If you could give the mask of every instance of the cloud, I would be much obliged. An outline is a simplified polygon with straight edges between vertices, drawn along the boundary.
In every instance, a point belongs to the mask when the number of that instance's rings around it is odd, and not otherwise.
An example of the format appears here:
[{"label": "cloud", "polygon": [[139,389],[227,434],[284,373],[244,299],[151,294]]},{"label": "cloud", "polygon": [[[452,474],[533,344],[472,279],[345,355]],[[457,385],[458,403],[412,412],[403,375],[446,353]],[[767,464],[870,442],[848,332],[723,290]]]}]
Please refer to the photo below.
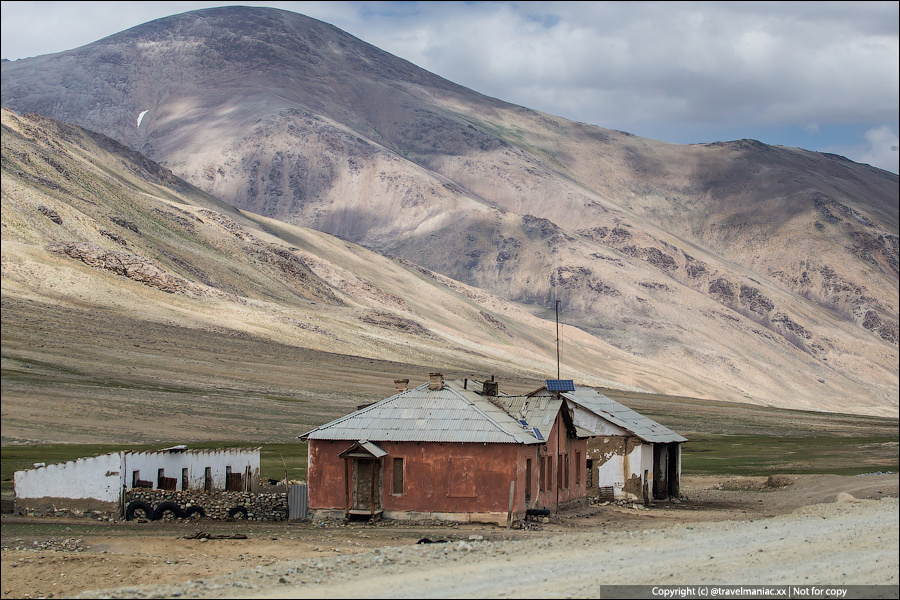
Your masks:
[{"label": "cloud", "polygon": [[[299,12],[330,23],[374,45],[452,81],[489,96],[570,119],[673,142],[686,143],[746,137],[762,130],[772,134],[760,140],[781,145],[799,138],[778,134],[779,129],[810,132],[803,139],[813,151],[837,144],[862,149],[872,145],[857,138],[840,142],[815,132],[851,128],[877,130],[883,125],[897,129],[900,103],[900,2],[241,2],[252,5],[266,5]],[[48,2],[3,2],[3,43],[5,56],[16,36],[24,36],[23,44],[58,43],[51,51],[34,45],[27,56],[76,47],[157,17],[224,3],[208,2],[119,2],[112,11],[106,3]],[[876,156],[865,149],[854,156]]]},{"label": "cloud", "polygon": [[892,130],[889,126],[885,125],[880,127],[868,130],[865,134],[865,144],[857,148],[849,150],[853,153],[847,153],[848,157],[857,162],[866,163],[894,173],[900,173],[900,139],[896,130]]},{"label": "cloud", "polygon": [[477,3],[463,7],[456,3],[439,3],[403,17],[403,26],[372,20],[366,39],[427,69],[486,94],[542,110],[620,128],[658,120],[731,124],[737,119],[751,119],[758,125],[837,122],[844,120],[882,122],[897,114],[900,47],[896,28],[897,4],[872,2],[856,10],[842,3],[810,6],[806,3],[669,3],[541,2],[537,3]]}]

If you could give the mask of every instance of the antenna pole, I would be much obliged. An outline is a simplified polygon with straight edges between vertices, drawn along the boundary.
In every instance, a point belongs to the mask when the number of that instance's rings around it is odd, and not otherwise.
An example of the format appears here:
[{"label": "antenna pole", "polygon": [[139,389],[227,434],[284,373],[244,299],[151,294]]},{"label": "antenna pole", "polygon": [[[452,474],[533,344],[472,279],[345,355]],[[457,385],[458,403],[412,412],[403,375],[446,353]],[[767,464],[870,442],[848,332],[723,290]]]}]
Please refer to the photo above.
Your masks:
[{"label": "antenna pole", "polygon": [[561,379],[560,378],[560,348],[559,325],[559,300],[557,299],[555,303],[556,321],[556,339],[557,361],[557,380]]}]

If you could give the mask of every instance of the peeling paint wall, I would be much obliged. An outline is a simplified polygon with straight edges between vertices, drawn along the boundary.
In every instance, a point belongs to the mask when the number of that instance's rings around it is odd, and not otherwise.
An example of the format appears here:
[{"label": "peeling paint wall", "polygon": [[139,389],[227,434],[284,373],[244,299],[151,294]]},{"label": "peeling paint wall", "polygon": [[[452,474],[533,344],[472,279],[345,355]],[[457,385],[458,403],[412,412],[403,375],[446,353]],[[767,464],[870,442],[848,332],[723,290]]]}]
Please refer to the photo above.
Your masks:
[{"label": "peeling paint wall", "polygon": [[588,448],[588,458],[592,459],[595,471],[594,486],[598,488],[612,488],[616,499],[627,498],[637,500],[644,500],[644,486],[649,485],[652,491],[653,471],[653,458],[652,445],[644,443],[638,438],[631,436],[600,436],[591,439]]},{"label": "peeling paint wall", "polygon": [[119,503],[122,486],[122,456],[119,452],[26,470],[14,473],[14,484],[16,497],[24,499],[49,498],[72,499],[92,499],[107,503]]}]

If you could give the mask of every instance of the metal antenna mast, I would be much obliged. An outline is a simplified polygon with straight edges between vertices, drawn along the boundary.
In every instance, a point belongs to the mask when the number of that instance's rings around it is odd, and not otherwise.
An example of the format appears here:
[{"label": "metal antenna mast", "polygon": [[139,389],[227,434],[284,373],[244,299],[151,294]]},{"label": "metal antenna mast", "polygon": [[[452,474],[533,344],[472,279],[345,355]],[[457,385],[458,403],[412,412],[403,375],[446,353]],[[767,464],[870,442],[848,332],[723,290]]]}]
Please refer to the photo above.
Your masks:
[{"label": "metal antenna mast", "polygon": [[557,299],[555,303],[556,319],[556,339],[557,361],[557,380],[561,379],[560,378],[560,347],[559,324],[559,300]]},{"label": "metal antenna mast", "polygon": [[559,269],[559,258],[558,249],[554,249],[554,254],[556,254],[556,261],[554,281],[554,297],[555,305],[556,327],[556,340],[557,362],[557,380],[560,380],[560,362],[561,364],[560,353],[559,316],[559,307],[560,301],[558,297]]}]

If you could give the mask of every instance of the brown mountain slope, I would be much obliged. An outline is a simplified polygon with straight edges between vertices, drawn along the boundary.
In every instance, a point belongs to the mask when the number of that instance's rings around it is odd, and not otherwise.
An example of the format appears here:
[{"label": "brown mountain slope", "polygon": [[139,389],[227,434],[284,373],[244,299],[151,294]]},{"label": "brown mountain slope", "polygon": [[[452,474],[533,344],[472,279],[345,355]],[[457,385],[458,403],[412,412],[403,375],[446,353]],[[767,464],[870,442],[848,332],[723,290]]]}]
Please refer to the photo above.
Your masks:
[{"label": "brown mountain slope", "polygon": [[[690,146],[667,144],[559,119],[485,97],[441,79],[315,20],[279,10],[232,7],[193,12],[149,23],[73,51],[3,64],[3,106],[46,114],[101,131],[139,150],[226,202],[280,220],[335,234],[530,306],[545,317],[558,296],[566,319],[634,358],[728,390],[696,393],[736,400],[829,409],[898,412],[897,176],[837,157],[746,141]],[[596,364],[603,376],[659,390],[652,374],[621,373]],[[149,109],[138,129],[134,118]]]},{"label": "brown mountain slope", "polygon": [[[329,235],[236,210],[188,184],[142,156],[105,137],[37,115],[21,115],[2,110],[2,234],[3,441],[154,441],[161,429],[186,439],[219,439],[223,431],[243,431],[247,439],[272,439],[272,432],[296,434],[389,392],[393,377],[421,378],[437,368],[463,377],[496,373],[506,380],[536,382],[555,373],[555,326],[506,301],[413,265],[403,264]],[[565,375],[590,383],[628,388],[635,372],[652,373],[663,388],[687,392],[695,387],[691,377],[638,360],[574,328],[563,326],[564,336],[580,350],[567,359]],[[597,374],[598,362],[623,375],[615,383]]]}]

